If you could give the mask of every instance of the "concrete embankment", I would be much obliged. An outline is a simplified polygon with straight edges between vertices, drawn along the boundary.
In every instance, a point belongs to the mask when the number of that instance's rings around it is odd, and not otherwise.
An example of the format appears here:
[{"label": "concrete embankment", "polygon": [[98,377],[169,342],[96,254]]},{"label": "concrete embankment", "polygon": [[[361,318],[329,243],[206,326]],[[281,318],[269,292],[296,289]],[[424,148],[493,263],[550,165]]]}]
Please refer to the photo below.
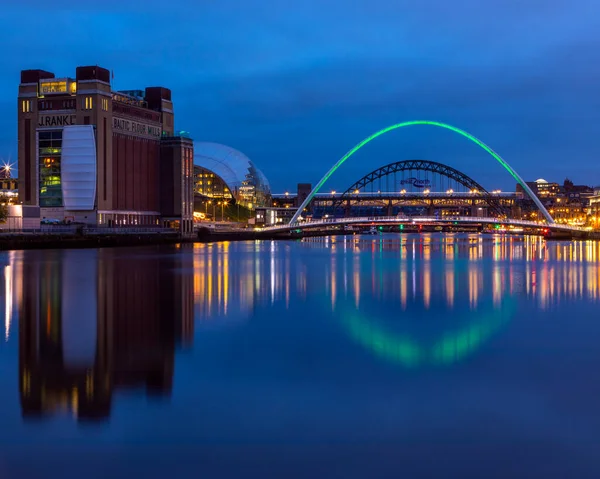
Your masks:
[{"label": "concrete embankment", "polygon": [[20,234],[0,235],[0,250],[52,249],[75,248],[91,248],[125,246],[138,246],[147,245],[170,244],[185,242],[190,240],[180,238],[178,234],[162,234],[129,234],[107,235],[93,235],[85,236],[73,234],[55,235],[57,234]]},{"label": "concrete embankment", "polygon": [[274,233],[258,232],[250,229],[228,230],[218,230],[206,228],[201,228],[198,232],[197,241],[202,242],[235,241],[259,240],[260,239],[266,240],[273,239],[291,239],[292,235],[288,233]]},{"label": "concrete embankment", "polygon": [[[333,230],[294,232],[283,232],[271,233],[246,229],[235,229],[225,230],[202,228],[192,238],[183,238],[175,232],[171,233],[159,232],[107,234],[84,234],[70,233],[58,234],[54,233],[16,234],[0,234],[0,250],[50,249],[73,248],[88,248],[155,245],[199,242],[206,243],[228,241],[281,240],[296,240],[306,237],[341,235],[351,235],[356,232],[337,229]],[[568,233],[546,235],[546,239],[551,240],[593,239],[600,240],[600,233],[585,232],[580,238]]]}]

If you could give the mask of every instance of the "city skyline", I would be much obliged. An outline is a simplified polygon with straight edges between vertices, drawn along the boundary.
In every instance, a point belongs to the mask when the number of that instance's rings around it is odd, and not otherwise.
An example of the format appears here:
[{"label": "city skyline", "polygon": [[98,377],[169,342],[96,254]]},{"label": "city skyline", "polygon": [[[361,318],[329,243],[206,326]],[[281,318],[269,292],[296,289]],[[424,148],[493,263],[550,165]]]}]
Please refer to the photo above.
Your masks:
[{"label": "city skyline", "polygon": [[[172,89],[179,128],[189,130],[195,140],[220,142],[244,152],[265,172],[275,193],[291,189],[299,181],[316,183],[330,165],[366,136],[392,123],[419,119],[445,121],[475,134],[499,153],[528,181],[541,177],[561,183],[565,177],[592,186],[600,182],[595,166],[600,150],[593,138],[600,129],[595,88],[600,76],[596,34],[600,7],[590,1],[516,4],[485,6],[473,1],[450,6],[435,0],[402,6],[386,1],[345,3],[337,0],[320,9],[315,0],[288,7],[263,1],[249,5],[237,0],[198,8],[187,2],[175,2],[167,13],[159,2],[118,4],[109,2],[101,15],[85,5],[76,11],[35,2],[26,6],[4,7],[7,14],[0,22],[11,49],[0,86],[7,93],[0,98],[0,156],[17,160],[14,89],[21,68],[46,68],[60,76],[70,76],[72,64],[97,64],[113,70],[113,90],[139,88],[150,78]],[[421,158],[447,163],[469,174],[488,188],[514,189],[514,181],[474,146],[450,134],[422,127],[381,138],[341,169],[328,183],[341,189],[374,168],[401,159]],[[39,14],[32,22],[14,22],[33,7]],[[45,25],[53,25],[62,34],[49,36]]]}]

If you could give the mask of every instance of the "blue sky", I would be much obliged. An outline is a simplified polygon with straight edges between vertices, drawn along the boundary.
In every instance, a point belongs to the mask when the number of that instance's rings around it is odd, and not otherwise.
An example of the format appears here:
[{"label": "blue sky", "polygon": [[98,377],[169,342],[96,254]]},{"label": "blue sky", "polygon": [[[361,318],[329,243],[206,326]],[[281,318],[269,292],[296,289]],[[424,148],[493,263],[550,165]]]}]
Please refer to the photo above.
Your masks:
[{"label": "blue sky", "polygon": [[[497,151],[528,181],[541,177],[562,182],[567,175],[577,183],[600,184],[600,62],[600,4],[595,0],[459,0],[422,0],[410,2],[386,0],[305,0],[298,2],[255,0],[225,0],[218,2],[153,1],[102,2],[103,9],[66,3],[9,0],[0,17],[0,41],[4,54],[0,86],[0,157],[16,159],[16,96],[20,69],[43,68],[62,76],[74,76],[76,65],[98,64],[114,71],[114,89],[131,89],[159,85],[173,89],[177,128],[189,131],[196,140],[221,142],[243,151],[266,173],[275,192],[294,189],[297,182],[317,182],[326,169],[361,139],[390,124],[417,119],[445,121],[473,133]],[[421,158],[444,162],[468,174],[488,188],[514,189],[513,180],[481,150],[451,133],[430,127],[413,127],[379,138],[351,160],[330,181],[331,188],[342,189],[367,172],[392,161]]]}]

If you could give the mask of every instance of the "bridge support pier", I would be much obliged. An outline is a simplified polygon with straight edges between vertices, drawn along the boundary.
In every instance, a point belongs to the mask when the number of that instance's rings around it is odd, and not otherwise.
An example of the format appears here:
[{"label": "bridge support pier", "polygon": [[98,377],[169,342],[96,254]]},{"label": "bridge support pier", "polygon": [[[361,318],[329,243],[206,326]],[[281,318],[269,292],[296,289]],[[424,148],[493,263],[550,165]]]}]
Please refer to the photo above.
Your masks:
[{"label": "bridge support pier", "polygon": [[344,216],[346,217],[350,217],[351,215],[351,209],[350,200],[346,200],[344,203]]}]

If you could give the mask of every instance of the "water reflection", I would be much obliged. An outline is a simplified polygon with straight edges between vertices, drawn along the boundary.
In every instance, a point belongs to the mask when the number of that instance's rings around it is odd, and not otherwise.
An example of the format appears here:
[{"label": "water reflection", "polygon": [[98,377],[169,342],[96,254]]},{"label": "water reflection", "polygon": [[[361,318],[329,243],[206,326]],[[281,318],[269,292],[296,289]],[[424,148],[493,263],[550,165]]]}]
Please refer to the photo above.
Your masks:
[{"label": "water reflection", "polygon": [[[533,300],[541,311],[553,307],[561,301],[578,299],[599,300],[600,271],[596,262],[599,257],[600,244],[595,242],[553,243],[538,237],[524,237],[469,235],[385,235],[375,238],[361,236],[316,238],[303,241],[301,246],[284,242],[255,243],[250,246],[235,245],[236,261],[229,261],[231,244],[197,246],[194,259],[196,303],[201,319],[231,321],[226,311],[235,312],[234,318],[249,318],[254,309],[285,298],[286,308],[290,309],[290,289],[294,308],[307,301],[325,298],[315,308],[329,309],[354,339],[377,355],[409,365],[446,363],[458,360],[474,352],[514,316],[518,300]],[[426,319],[428,335],[418,330]],[[218,281],[217,293],[211,288],[211,281]],[[234,294],[222,294],[218,291],[234,291]]]},{"label": "water reflection", "polygon": [[534,304],[538,311],[550,311],[562,302],[600,300],[600,243],[591,242],[553,243],[540,238],[434,234],[421,236],[401,235],[331,237],[295,242],[258,242],[203,244],[177,248],[148,248],[69,251],[11,252],[1,257],[0,291],[4,294],[0,307],[4,322],[4,342],[18,339],[21,405],[24,417],[37,417],[67,411],[79,418],[108,418],[115,390],[135,387],[153,395],[171,395],[176,347],[192,343],[194,331],[242,328],[243,323],[274,317],[283,325],[290,318],[316,317],[333,327],[331,341],[343,341],[377,359],[408,367],[449,365],[473,355],[518,316],[521,303]]},{"label": "water reflection", "polygon": [[[406,307],[409,287],[413,300],[418,294],[424,307],[429,307],[435,290],[439,290],[443,285],[447,305],[451,309],[457,296],[465,292],[465,288],[456,289],[456,274],[469,283],[466,289],[472,308],[476,308],[484,291],[492,291],[494,302],[499,305],[504,294],[526,294],[537,299],[540,308],[544,309],[566,299],[586,299],[597,300],[600,296],[600,270],[597,263],[600,258],[600,242],[594,241],[566,242],[548,242],[540,237],[521,237],[477,235],[401,235],[384,235],[375,239],[362,236],[304,240],[309,247],[329,249],[334,252],[354,253],[354,262],[342,272],[344,282],[350,281],[355,291],[355,299],[358,306],[362,284],[363,293],[370,296],[384,292],[389,278],[382,282],[375,278],[382,271],[368,266],[378,258],[399,260],[400,278],[398,289],[401,298],[402,308]],[[365,266],[370,276],[370,286],[365,292],[364,288],[369,282],[364,280]],[[488,290],[484,288],[483,277],[492,280]],[[485,271],[490,262],[494,265],[490,272]],[[383,253],[395,253],[396,258]],[[465,267],[468,273],[464,279]],[[443,264],[443,272],[438,271]]]},{"label": "water reflection", "polygon": [[96,251],[70,251],[32,252],[16,254],[12,260],[16,273],[11,281],[18,282],[22,291],[17,300],[19,316],[19,370],[22,413],[24,417],[40,417],[68,411],[81,420],[107,418],[110,413],[112,396],[117,389],[140,387],[149,395],[170,395],[173,382],[175,344],[189,342],[193,336],[192,274],[185,271],[188,255],[131,254],[128,250],[103,249]]}]

